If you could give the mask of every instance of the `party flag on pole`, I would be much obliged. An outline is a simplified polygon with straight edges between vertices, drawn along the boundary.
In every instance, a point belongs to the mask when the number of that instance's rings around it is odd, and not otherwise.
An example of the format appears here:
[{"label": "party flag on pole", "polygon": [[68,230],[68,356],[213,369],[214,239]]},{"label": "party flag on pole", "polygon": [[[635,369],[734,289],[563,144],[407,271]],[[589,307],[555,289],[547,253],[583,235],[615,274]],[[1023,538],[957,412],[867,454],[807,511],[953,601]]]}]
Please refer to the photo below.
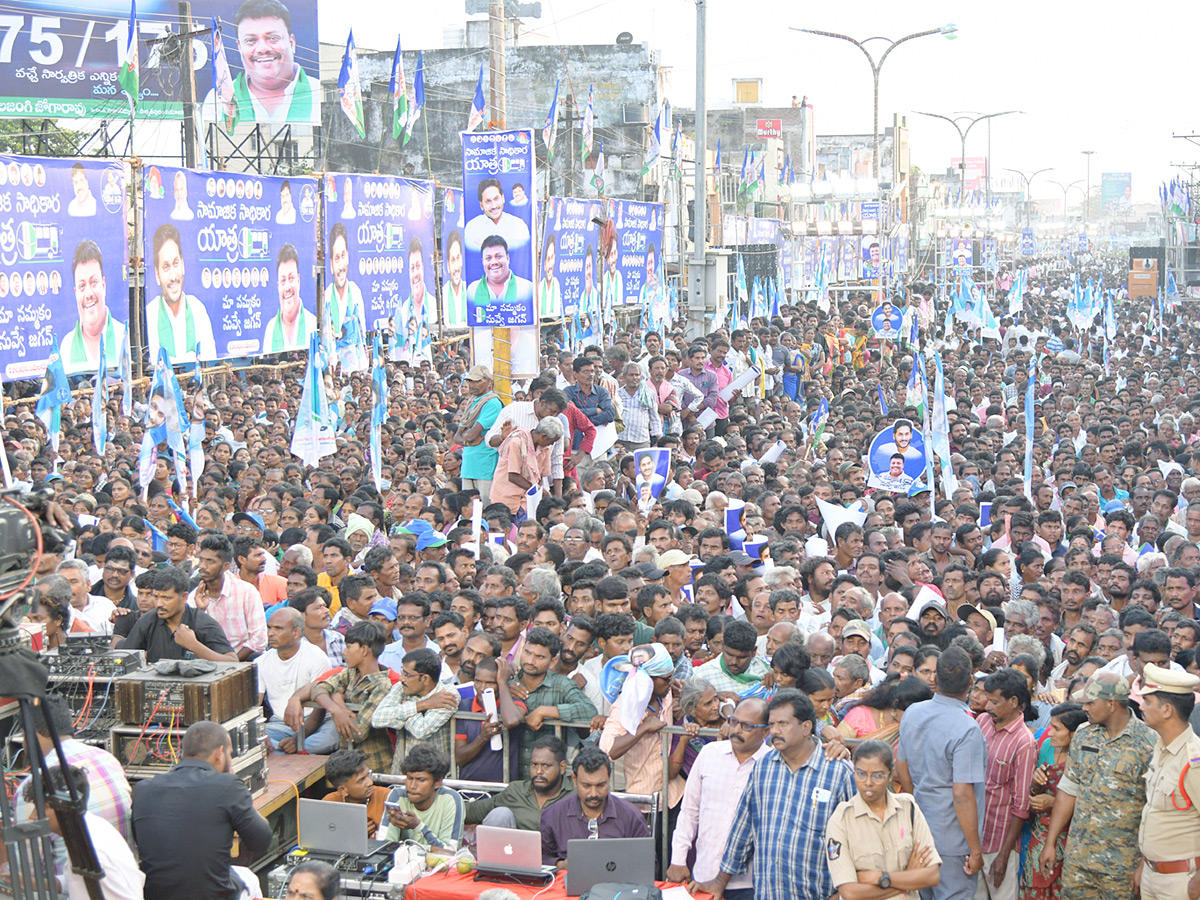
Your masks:
[{"label": "party flag on pole", "polygon": [[136,0],[131,0],[131,9],[128,24],[126,46],[122,54],[118,76],[118,83],[122,91],[128,96],[131,109],[136,109],[139,94],[140,78],[139,46],[138,42],[136,16]]},{"label": "party flag on pole", "polygon": [[233,77],[228,63],[220,25],[216,17],[212,17],[213,67],[213,95],[215,107],[214,118],[222,123],[226,132],[235,127],[239,118]]},{"label": "party flag on pole", "polygon": [[97,455],[103,457],[108,442],[106,406],[107,395],[106,382],[106,363],[104,335],[102,331],[100,339],[99,362],[93,388],[92,405],[92,424],[93,442]]},{"label": "party flag on pole", "polygon": [[389,92],[392,97],[392,132],[394,140],[403,137],[403,144],[407,143],[411,135],[408,127],[409,109],[409,102],[406,79],[403,66],[401,44],[401,40],[398,35],[393,61],[389,86]]},{"label": "party flag on pole", "polygon": [[581,154],[584,164],[591,155],[594,143],[594,112],[593,87],[589,85],[588,101],[582,119],[582,139]]},{"label": "party flag on pole", "polygon": [[555,92],[542,132],[543,139],[547,149],[547,161],[551,160],[556,139],[558,123],[558,105],[560,82],[556,80]]},{"label": "party flag on pole", "polygon": [[475,92],[466,129],[470,133],[474,131],[484,122],[485,108],[482,86],[483,65],[481,64]]},{"label": "party flag on pole", "polygon": [[339,103],[361,138],[365,136],[362,102],[362,93],[355,44],[351,28],[346,44],[338,80]]}]

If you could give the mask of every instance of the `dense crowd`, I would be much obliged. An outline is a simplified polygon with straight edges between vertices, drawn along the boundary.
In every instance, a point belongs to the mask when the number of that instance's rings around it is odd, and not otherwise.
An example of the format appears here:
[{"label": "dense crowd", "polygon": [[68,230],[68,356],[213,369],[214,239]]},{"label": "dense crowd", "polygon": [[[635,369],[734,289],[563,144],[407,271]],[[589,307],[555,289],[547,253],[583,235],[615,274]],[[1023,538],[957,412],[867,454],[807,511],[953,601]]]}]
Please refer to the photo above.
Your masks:
[{"label": "dense crowd", "polygon": [[[328,753],[329,799],[366,804],[371,834],[456,854],[479,823],[540,831],[545,864],[565,866],[569,839],[667,835],[659,876],[736,900],[916,898],[1200,897],[1199,739],[1192,728],[1200,630],[1195,603],[1200,553],[1197,336],[1186,305],[1115,299],[1115,335],[1067,320],[1075,278],[1119,283],[1120,261],[1098,259],[1073,268],[1040,259],[1025,271],[1026,293],[991,333],[951,320],[933,288],[915,282],[891,299],[906,323],[896,340],[874,335],[869,291],[784,305],[780,315],[692,337],[609,327],[599,344],[563,349],[547,329],[540,373],[501,399],[487,367],[470,364],[461,343],[439,344],[432,363],[389,363],[380,480],[370,474],[371,380],[367,371],[323,375],[339,420],[336,452],[305,468],[289,451],[301,390],[298,370],[255,368],[215,384],[183,378],[189,410],[205,424],[205,461],[196,496],[179,484],[165,451],[146,485],[137,480],[144,407],[122,416],[117,396],[109,402],[109,449],[94,454],[88,396],[66,409],[57,460],[28,399],[7,399],[4,434],[14,479],[54,490],[36,583],[45,648],[91,631],[159,660],[254,660],[274,753]],[[126,872],[134,896],[159,897],[236,897],[242,886],[229,869],[229,836],[266,848],[262,822],[235,785],[221,731],[195,727],[173,772],[120,791],[97,749],[66,742],[91,789],[89,825],[107,871]],[[456,779],[507,784],[489,797],[467,801],[448,783]],[[390,807],[372,773],[405,775],[406,798]],[[640,450],[669,449],[667,471],[642,469]],[[189,854],[163,838],[189,822]],[[946,473],[932,450],[939,439],[950,446]],[[656,793],[663,812],[648,819],[643,801]],[[1001,305],[1011,273],[996,280]]]}]

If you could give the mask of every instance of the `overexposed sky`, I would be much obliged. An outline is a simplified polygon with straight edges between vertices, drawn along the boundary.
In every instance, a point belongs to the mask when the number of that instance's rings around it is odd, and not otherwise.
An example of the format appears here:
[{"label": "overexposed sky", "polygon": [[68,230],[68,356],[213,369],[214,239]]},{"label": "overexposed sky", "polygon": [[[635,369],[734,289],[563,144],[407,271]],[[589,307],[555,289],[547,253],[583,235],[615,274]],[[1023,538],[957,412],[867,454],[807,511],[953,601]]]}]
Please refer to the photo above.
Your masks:
[{"label": "overexposed sky", "polygon": [[[813,104],[817,134],[870,133],[872,81],[867,59],[849,43],[789,31],[789,26],[840,32],[861,39],[877,34],[893,38],[955,22],[959,38],[926,37],[900,46],[888,59],[881,74],[881,130],[895,113],[1025,111],[993,122],[991,148],[994,182],[998,187],[1007,167],[1029,172],[1049,165],[1055,168],[1034,181],[1034,197],[1062,197],[1045,179],[1068,183],[1086,177],[1084,150],[1096,150],[1091,159],[1092,185],[1099,185],[1101,172],[1132,172],[1134,201],[1154,201],[1159,183],[1181,172],[1171,164],[1200,162],[1200,147],[1171,136],[1200,130],[1200,113],[1189,71],[1186,37],[1200,27],[1200,4],[1150,1],[1144,6],[1022,0],[991,4],[923,0],[914,4],[865,0],[851,4],[802,4],[780,0],[709,0],[707,82],[710,108],[728,104],[733,78],[763,78],[765,105],[788,106],[792,94],[807,95]],[[671,70],[669,99],[677,108],[695,105],[695,4],[690,0],[541,0],[542,17],[524,23],[552,43],[608,43],[624,30],[656,51]],[[463,25],[467,18],[462,0],[386,5],[373,0],[320,2],[321,41],[340,42],[352,26],[360,49],[392,50],[401,29],[405,49],[442,48],[444,26]],[[960,139],[948,123],[910,114],[912,163],[929,172],[944,171],[959,154]],[[968,136],[967,156],[984,156],[987,148],[986,122]],[[887,44],[877,40],[869,45],[877,56]]]}]

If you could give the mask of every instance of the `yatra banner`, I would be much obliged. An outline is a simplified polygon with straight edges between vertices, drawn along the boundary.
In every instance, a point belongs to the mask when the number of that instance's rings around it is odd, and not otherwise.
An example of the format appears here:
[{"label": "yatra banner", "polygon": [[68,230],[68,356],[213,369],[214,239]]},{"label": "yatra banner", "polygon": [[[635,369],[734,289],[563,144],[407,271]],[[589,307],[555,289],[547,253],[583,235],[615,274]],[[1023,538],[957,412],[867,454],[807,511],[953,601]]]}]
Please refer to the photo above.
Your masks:
[{"label": "yatra banner", "polygon": [[545,230],[539,262],[538,279],[539,318],[586,317],[586,323],[598,328],[603,316],[600,304],[599,281],[599,227],[594,221],[602,216],[603,202],[594,199],[550,198],[546,204]]},{"label": "yatra banner", "polygon": [[662,244],[664,215],[662,204],[610,199],[604,202],[607,218],[615,224],[616,241],[607,247],[601,270],[601,295],[606,308],[613,308],[625,305],[639,305],[645,308],[649,302],[645,289],[648,281],[653,281],[658,271]]},{"label": "yatra banner", "polygon": [[102,336],[107,366],[115,369],[123,353],[127,353],[128,286],[127,273],[126,189],[127,169],[124,163],[98,160],[47,159],[0,155],[0,364],[6,381],[42,377],[57,336],[66,375],[94,374],[98,369]]},{"label": "yatra banner", "polygon": [[392,359],[428,359],[438,316],[434,259],[434,186],[429,182],[387,176],[327,174],[324,181],[325,290],[323,296],[325,316],[333,339],[364,342],[367,332],[382,331],[391,334]]},{"label": "yatra banner", "polygon": [[286,178],[149,166],[144,173],[144,257],[146,261],[146,343],[152,359],[157,359],[159,347],[165,347],[173,364],[195,362],[197,345],[202,360],[252,356],[307,349],[309,336],[317,331],[315,260],[318,204],[316,180],[306,177]]},{"label": "yatra banner", "polygon": [[441,305],[444,327],[449,330],[461,330],[467,328],[465,265],[463,234],[465,222],[462,190],[447,186],[443,191],[441,241],[443,266],[442,279],[442,300]]},{"label": "yatra banner", "polygon": [[533,202],[534,148],[531,130],[482,133],[461,132],[464,172],[464,240],[467,322],[469,326],[509,327],[536,325],[534,289]]},{"label": "yatra banner", "polygon": [[[0,117],[96,118],[128,119],[129,103],[118,81],[119,64],[128,41],[131,0],[90,0],[84,4],[53,0],[17,0],[6,5],[0,24]],[[255,0],[210,0],[193,10],[195,28],[207,27],[211,21],[221,23],[222,46],[232,80],[230,104],[236,120],[277,124],[316,124],[321,121],[316,0],[288,0],[266,4]],[[137,117],[181,119],[184,93],[179,54],[172,54],[168,36],[179,33],[179,8],[176,0],[138,0],[136,5],[139,69]],[[193,37],[190,42],[198,101],[214,94],[214,36],[209,33]],[[211,122],[216,105],[211,99],[202,108],[205,120]]]}]

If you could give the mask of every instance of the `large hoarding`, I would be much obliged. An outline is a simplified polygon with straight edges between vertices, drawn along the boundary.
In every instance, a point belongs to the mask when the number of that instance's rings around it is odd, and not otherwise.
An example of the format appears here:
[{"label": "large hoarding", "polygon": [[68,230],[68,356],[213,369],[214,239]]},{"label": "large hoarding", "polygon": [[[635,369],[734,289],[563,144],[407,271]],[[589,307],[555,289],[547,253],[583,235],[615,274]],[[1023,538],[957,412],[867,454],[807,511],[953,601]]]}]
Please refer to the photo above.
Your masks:
[{"label": "large hoarding", "polygon": [[324,188],[325,289],[323,299],[326,320],[335,339],[356,329],[364,337],[369,330],[390,333],[391,358],[412,361],[431,358],[431,343],[439,328],[434,261],[434,186],[429,182],[377,175],[326,174]]},{"label": "large hoarding", "polygon": [[[130,10],[129,0],[89,0],[85,4],[46,0],[17,0],[0,11],[0,117],[127,118],[129,102],[117,83],[119,64],[128,39]],[[238,120],[280,124],[311,124],[320,122],[320,100],[316,0],[289,0],[282,2],[211,0],[193,6],[193,26],[207,28],[214,19],[219,20],[231,81],[225,94],[229,101],[221,116],[211,99],[203,113],[206,119],[218,118],[227,126]],[[175,36],[180,31],[178,3],[173,0],[142,0],[137,4],[140,74],[137,116],[149,118],[182,118],[183,86]],[[190,39],[198,100],[208,100],[214,89],[213,38],[211,33]]]},{"label": "large hoarding", "polygon": [[95,372],[102,336],[109,367],[115,367],[128,337],[128,318],[126,166],[116,161],[52,159],[0,156],[0,363],[6,380],[37,378],[43,373],[55,336],[59,341],[66,371],[71,375]]},{"label": "large hoarding", "polygon": [[659,271],[663,234],[663,204],[611,199],[605,201],[606,218],[615,224],[616,238],[601,263],[601,288],[603,301],[607,307],[616,308],[627,305],[644,305],[643,292],[651,273]]},{"label": "large hoarding", "polygon": [[1132,204],[1131,191],[1131,173],[1126,172],[1101,174],[1101,203],[1104,210],[1109,213],[1128,211]]},{"label": "large hoarding", "polygon": [[164,345],[173,363],[194,361],[198,346],[201,359],[234,358],[308,349],[308,336],[317,330],[315,261],[318,202],[316,181],[309,177],[287,178],[150,166],[145,169],[144,256],[146,263],[146,341],[152,361]]}]

